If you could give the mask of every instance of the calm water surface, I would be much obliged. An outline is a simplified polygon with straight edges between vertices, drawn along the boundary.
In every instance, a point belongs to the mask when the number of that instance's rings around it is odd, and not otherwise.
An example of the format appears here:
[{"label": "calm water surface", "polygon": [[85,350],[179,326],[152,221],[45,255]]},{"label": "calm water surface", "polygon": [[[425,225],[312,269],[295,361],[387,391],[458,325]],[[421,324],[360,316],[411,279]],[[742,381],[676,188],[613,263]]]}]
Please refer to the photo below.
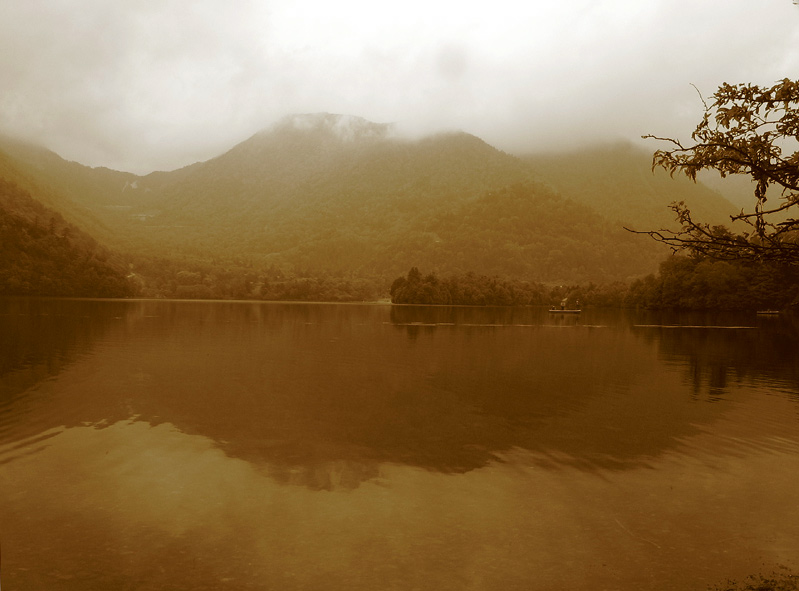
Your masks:
[{"label": "calm water surface", "polygon": [[640,315],[586,310],[580,317],[551,316],[544,310],[459,309],[345,305],[0,299],[0,579],[4,590],[52,589],[497,590],[705,589],[723,581],[786,566],[799,571],[799,326],[788,317]]}]

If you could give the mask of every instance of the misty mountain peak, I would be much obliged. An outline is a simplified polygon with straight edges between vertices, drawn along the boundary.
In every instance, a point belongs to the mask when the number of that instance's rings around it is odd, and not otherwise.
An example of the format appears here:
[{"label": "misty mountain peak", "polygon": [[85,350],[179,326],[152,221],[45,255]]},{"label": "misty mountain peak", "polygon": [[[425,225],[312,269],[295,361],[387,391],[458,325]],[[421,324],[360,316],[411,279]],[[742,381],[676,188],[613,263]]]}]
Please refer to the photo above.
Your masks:
[{"label": "misty mountain peak", "polygon": [[341,114],[321,113],[312,113],[310,114],[296,114],[285,117],[272,128],[261,133],[268,133],[274,131],[293,131],[319,133],[336,138],[345,142],[366,139],[384,139],[394,136],[394,124],[384,124],[372,122],[357,116]]}]

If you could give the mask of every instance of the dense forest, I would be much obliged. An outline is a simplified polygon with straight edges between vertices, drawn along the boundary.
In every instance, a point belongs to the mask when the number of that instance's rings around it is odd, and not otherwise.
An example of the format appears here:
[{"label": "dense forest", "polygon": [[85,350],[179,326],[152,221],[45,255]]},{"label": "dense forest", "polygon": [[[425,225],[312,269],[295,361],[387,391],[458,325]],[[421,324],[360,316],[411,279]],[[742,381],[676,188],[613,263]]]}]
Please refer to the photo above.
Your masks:
[{"label": "dense forest", "polygon": [[139,256],[133,258],[131,280],[140,296],[152,298],[203,299],[247,299],[251,300],[352,302],[374,301],[388,297],[385,282],[382,277],[364,277],[335,275],[330,273],[286,272],[277,267],[257,268],[244,261],[206,261],[184,257],[151,257]]},{"label": "dense forest", "polygon": [[542,284],[508,280],[471,273],[463,275],[453,275],[440,280],[434,272],[423,276],[417,267],[413,267],[405,277],[399,277],[391,284],[390,293],[392,303],[400,304],[506,306],[541,305],[549,299],[550,291]]},{"label": "dense forest", "polygon": [[773,309],[799,308],[799,272],[796,267],[773,264],[714,260],[702,257],[673,256],[661,263],[659,275],[650,275],[631,283],[626,300],[631,305],[654,308],[697,309]]},{"label": "dense forest", "polygon": [[605,307],[637,307],[659,309],[709,310],[779,310],[799,307],[799,270],[785,266],[719,261],[676,254],[662,262],[658,273],[628,283],[553,285],[503,279],[470,273],[439,278],[436,273],[423,274],[414,266],[406,275],[395,279],[390,288],[392,304],[471,305],[490,306],[558,305],[565,298],[571,305]]}]

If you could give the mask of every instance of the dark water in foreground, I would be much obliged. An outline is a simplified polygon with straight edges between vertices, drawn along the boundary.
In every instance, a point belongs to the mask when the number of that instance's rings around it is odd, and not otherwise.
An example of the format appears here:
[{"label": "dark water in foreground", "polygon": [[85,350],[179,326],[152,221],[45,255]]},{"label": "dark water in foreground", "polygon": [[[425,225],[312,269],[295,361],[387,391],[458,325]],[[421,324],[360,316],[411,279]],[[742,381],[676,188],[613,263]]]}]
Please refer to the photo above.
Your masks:
[{"label": "dark water in foreground", "polygon": [[43,589],[507,590],[698,589],[783,565],[799,570],[799,329],[790,319],[747,316],[663,316],[587,311],[579,317],[549,316],[545,310],[436,309],[366,306],[194,302],[14,300],[0,300],[0,579],[4,591]]}]

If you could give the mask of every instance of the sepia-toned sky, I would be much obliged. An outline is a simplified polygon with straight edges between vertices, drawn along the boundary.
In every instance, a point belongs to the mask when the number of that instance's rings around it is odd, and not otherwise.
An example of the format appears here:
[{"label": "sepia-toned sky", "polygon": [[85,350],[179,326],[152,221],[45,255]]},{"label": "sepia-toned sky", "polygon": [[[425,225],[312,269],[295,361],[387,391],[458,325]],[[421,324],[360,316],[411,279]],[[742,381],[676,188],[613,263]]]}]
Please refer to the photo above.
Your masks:
[{"label": "sepia-toned sky", "polygon": [[701,101],[692,83],[707,97],[722,82],[772,83],[784,77],[799,78],[799,7],[790,0],[496,0],[483,2],[420,0],[393,2],[345,0],[0,0],[0,131],[42,143],[70,160],[140,173],[171,169],[215,156],[287,114],[314,112],[347,113],[380,122],[393,122],[414,133],[456,129],[470,132],[511,153],[566,147],[636,137],[646,133],[686,137],[700,119]]}]

